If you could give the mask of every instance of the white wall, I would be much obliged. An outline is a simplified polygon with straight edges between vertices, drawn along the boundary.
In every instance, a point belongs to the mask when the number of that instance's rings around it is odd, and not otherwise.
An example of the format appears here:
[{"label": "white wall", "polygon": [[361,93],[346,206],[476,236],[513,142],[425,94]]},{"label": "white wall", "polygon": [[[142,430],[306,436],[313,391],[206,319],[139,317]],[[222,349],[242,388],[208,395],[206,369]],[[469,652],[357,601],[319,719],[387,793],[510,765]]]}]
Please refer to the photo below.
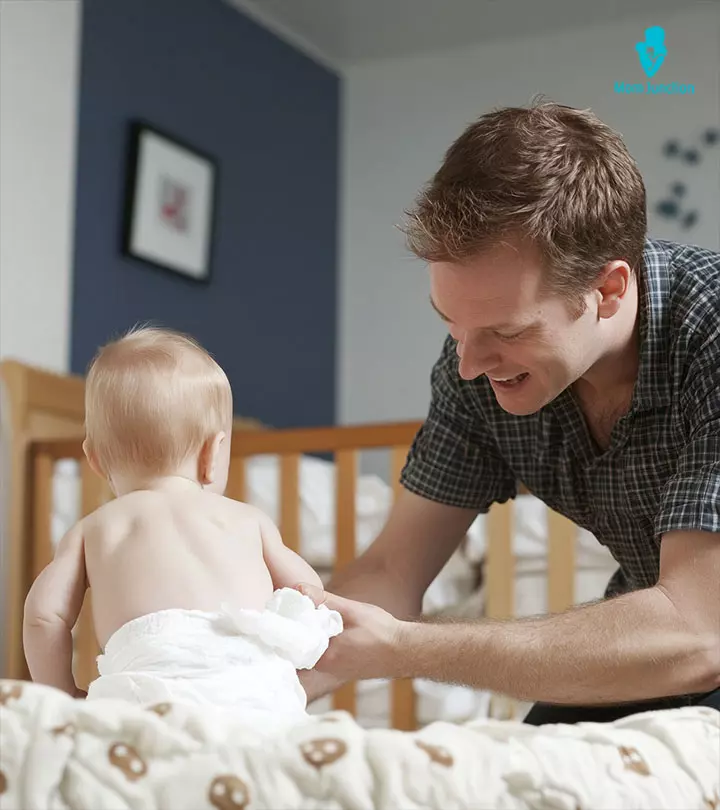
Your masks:
[{"label": "white wall", "polygon": [[[71,259],[74,206],[76,119],[80,25],[80,0],[1,0],[0,5],[0,359],[12,358],[57,371],[67,371],[69,362]],[[8,498],[7,459],[3,452],[0,462],[0,514]],[[0,672],[5,671],[2,663],[5,600],[0,598]],[[0,570],[4,567],[4,524],[0,524]]]},{"label": "white wall", "polygon": [[80,25],[80,0],[4,0],[0,5],[0,358],[13,358],[54,370],[67,371],[69,360],[69,339],[72,233],[74,212],[75,155]]},{"label": "white wall", "polygon": [[[690,186],[690,197],[701,210],[702,220],[694,230],[685,232],[650,213],[651,234],[720,248],[720,146],[696,168],[680,170],[661,156],[661,146],[669,136],[690,142],[706,127],[719,124],[720,6],[699,11],[619,23],[588,29],[420,57],[370,63],[351,67],[346,74],[340,294],[339,417],[342,423],[425,417],[429,393],[429,373],[446,332],[428,304],[427,269],[406,253],[402,235],[394,227],[420,187],[438,166],[445,150],[471,120],[493,107],[528,103],[537,92],[562,103],[589,108],[623,134],[644,175],[651,209],[663,194],[668,182],[680,178]],[[663,68],[653,81],[694,83],[695,96],[624,96],[613,93],[614,81],[644,82],[633,47],[649,24],[665,25],[669,53]]]}]

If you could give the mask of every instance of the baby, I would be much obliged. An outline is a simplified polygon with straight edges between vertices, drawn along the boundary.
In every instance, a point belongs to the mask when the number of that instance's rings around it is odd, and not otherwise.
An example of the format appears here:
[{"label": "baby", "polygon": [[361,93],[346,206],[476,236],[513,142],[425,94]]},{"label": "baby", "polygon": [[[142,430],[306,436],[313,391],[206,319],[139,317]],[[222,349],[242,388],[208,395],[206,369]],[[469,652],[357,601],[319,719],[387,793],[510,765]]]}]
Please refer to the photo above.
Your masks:
[{"label": "baby", "polygon": [[293,587],[301,581],[323,586],[316,572],[299,556],[285,546],[274,523],[255,507],[223,496],[229,469],[233,411],[230,384],[219,365],[191,338],[165,329],[141,328],[104,347],[94,359],[86,379],[86,437],[82,448],[93,471],[107,480],[116,498],[81,520],[60,541],[54,559],[35,581],[25,601],[24,647],[32,679],[79,696],[72,674],[72,634],[87,588],[91,588],[94,628],[102,653],[98,659],[99,678],[90,683],[87,698],[118,698],[146,705],[171,701],[227,707],[291,717],[305,715],[307,700],[295,670],[313,667],[343,626],[339,614],[316,605]]}]

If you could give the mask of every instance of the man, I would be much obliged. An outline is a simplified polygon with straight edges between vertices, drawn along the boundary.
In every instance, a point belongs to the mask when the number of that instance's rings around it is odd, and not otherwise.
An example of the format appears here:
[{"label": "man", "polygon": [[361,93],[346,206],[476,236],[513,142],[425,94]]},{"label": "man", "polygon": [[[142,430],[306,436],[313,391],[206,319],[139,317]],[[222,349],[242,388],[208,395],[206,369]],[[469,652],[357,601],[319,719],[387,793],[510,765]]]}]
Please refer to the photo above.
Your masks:
[{"label": "man", "polygon": [[[410,215],[406,229],[411,252],[429,263],[431,304],[448,326],[449,336],[432,373],[432,398],[427,419],[414,442],[401,478],[405,489],[373,546],[328,585],[327,602],[344,614],[347,629],[304,682],[311,700],[348,680],[379,677],[421,677],[493,690],[536,703],[525,721],[532,724],[611,720],[641,710],[701,703],[720,708],[720,255],[709,250],[646,239],[646,196],[642,177],[619,136],[589,112],[540,103],[528,109],[508,108],[484,115],[458,138]],[[418,622],[423,594],[458,545],[476,515],[515,496],[519,481],[549,506],[592,532],[620,564],[603,600],[555,616],[506,622],[444,623]]]}]

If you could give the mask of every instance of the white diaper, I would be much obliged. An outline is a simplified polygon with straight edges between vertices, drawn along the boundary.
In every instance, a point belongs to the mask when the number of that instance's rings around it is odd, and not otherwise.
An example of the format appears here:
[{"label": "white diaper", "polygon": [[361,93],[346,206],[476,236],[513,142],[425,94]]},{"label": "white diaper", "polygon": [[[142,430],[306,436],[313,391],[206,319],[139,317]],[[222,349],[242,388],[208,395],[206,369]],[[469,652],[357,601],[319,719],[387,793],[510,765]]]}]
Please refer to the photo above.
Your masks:
[{"label": "white diaper", "polygon": [[293,589],[285,588],[276,591],[264,610],[235,609],[225,605],[217,612],[177,609],[164,610],[137,618],[120,627],[108,641],[104,653],[97,658],[99,676],[88,688],[88,699],[121,699],[145,705],[167,702],[179,702],[241,710],[245,712],[288,716],[305,715],[306,697],[295,670],[312,668],[326,650],[330,639],[343,631],[341,615],[323,606],[317,608],[308,597]]}]

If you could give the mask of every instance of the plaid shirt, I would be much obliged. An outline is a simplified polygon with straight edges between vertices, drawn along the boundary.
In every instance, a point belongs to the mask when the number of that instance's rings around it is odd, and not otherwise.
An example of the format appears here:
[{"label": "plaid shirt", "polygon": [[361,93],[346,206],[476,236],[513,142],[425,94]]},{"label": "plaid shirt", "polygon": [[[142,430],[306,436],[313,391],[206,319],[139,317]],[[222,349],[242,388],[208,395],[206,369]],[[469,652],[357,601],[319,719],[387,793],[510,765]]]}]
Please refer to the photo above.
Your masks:
[{"label": "plaid shirt", "polygon": [[608,587],[608,595],[651,586],[658,580],[661,536],[671,530],[701,530],[720,533],[720,253],[658,240],[646,240],[639,306],[641,342],[639,372],[630,409],[615,425],[607,451],[599,452],[570,388],[534,415],[519,417],[505,412],[498,404],[486,376],[467,382],[459,377],[455,342],[449,336],[431,374],[432,394],[428,417],[413,443],[400,479],[406,489],[432,500],[486,512],[493,503],[515,498],[519,481],[548,506],[591,532],[612,554],[620,567]]}]

